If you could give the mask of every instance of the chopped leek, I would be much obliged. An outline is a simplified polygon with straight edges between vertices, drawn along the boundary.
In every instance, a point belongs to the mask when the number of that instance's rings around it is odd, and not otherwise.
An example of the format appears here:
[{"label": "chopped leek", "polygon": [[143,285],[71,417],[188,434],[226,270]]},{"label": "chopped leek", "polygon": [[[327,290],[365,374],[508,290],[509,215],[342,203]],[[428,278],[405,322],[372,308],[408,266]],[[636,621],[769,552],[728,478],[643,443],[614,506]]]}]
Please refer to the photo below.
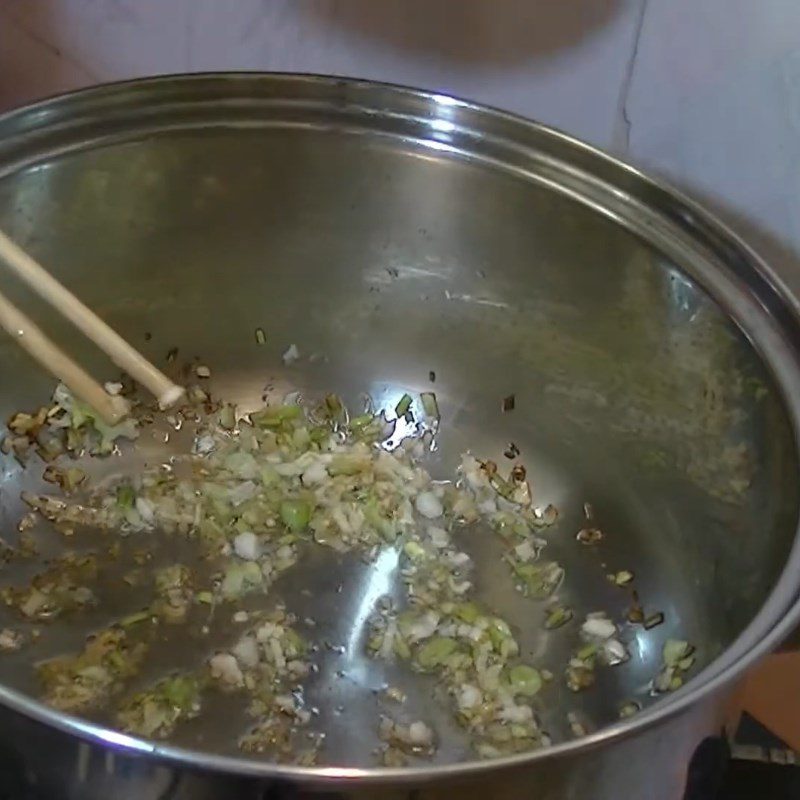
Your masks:
[{"label": "chopped leek", "polygon": [[458,648],[458,644],[454,639],[440,636],[437,636],[427,641],[418,652],[417,657],[417,661],[421,667],[428,669],[445,663],[448,657]]},{"label": "chopped leek", "polygon": [[398,418],[404,417],[410,410],[412,403],[412,397],[406,393],[399,400],[395,407],[395,413]]},{"label": "chopped leek", "polygon": [[537,694],[542,687],[543,683],[542,678],[538,670],[527,665],[521,664],[511,668],[508,675],[510,687],[515,694],[531,697]]},{"label": "chopped leek", "polygon": [[281,502],[279,511],[281,520],[291,531],[301,531],[308,527],[311,515],[311,508],[308,502],[296,499],[288,499]]},{"label": "chopped leek", "polygon": [[420,400],[426,415],[430,418],[438,422],[440,419],[439,407],[435,393],[431,392],[423,392],[420,396]]}]

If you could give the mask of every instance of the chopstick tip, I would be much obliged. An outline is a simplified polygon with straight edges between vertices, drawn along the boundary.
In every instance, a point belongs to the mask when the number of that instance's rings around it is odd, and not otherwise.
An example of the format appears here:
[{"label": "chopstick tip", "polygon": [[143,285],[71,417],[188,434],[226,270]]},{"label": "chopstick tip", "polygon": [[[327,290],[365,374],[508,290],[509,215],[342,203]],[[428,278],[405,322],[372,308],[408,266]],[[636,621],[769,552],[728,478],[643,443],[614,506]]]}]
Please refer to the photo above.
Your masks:
[{"label": "chopstick tip", "polygon": [[185,394],[185,389],[182,387],[174,384],[164,391],[158,398],[159,405],[162,410],[165,410],[176,404]]}]

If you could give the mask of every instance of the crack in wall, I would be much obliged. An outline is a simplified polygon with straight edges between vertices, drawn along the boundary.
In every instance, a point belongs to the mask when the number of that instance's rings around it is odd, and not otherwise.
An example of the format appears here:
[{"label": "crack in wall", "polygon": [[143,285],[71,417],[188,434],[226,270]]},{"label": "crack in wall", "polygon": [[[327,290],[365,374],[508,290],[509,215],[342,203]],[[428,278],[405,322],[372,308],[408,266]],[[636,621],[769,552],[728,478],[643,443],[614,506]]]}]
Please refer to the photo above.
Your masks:
[{"label": "crack in wall", "polygon": [[638,59],[639,51],[649,0],[641,0],[635,27],[631,52],[622,78],[617,109],[617,115],[612,138],[612,150],[621,155],[626,155],[629,151],[632,126],[628,105],[634,75]]},{"label": "crack in wall", "polygon": [[84,63],[47,38],[9,11],[3,8],[0,12],[0,17],[36,46],[40,48],[56,59],[62,61],[80,72],[86,78],[93,82],[98,83],[102,82],[102,78]]}]

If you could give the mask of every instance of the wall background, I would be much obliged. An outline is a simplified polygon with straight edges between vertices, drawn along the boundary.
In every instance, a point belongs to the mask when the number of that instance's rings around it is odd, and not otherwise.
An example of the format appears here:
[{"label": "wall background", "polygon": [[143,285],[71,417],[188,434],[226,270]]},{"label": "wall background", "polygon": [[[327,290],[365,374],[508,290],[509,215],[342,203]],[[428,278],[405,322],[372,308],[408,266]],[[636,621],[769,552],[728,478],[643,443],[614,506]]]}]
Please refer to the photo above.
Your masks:
[{"label": "wall background", "polygon": [[800,4],[795,0],[0,0],[0,109],[92,83],[157,73],[223,69],[297,70],[359,76],[415,85],[496,105],[554,125],[661,174],[725,210],[800,291],[800,194]]}]

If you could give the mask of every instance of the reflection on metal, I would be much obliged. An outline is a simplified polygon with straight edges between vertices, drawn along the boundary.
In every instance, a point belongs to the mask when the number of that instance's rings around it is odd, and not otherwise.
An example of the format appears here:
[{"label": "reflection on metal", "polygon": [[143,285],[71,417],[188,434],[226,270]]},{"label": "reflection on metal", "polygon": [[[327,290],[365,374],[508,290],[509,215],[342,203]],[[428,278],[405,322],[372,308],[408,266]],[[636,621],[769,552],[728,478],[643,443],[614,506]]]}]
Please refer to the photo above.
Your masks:
[{"label": "reflection on metal", "polygon": [[89,767],[91,755],[91,748],[86,742],[79,742],[77,749],[77,755],[76,774],[75,779],[77,783],[81,784],[86,782],[89,775]]},{"label": "reflection on metal", "polygon": [[702,304],[698,302],[697,292],[696,288],[686,277],[676,270],[670,270],[670,287],[674,308],[678,311],[683,312],[684,319],[689,322],[693,319],[695,315],[700,309]]},{"label": "reflection on metal", "polygon": [[371,616],[376,613],[378,599],[391,594],[395,580],[394,574],[398,566],[399,556],[397,549],[393,547],[388,547],[381,551],[377,558],[371,566],[355,612],[352,618],[352,623],[347,645],[348,656],[354,657],[363,653],[364,644],[368,631],[368,622]]},{"label": "reflection on metal", "polygon": [[451,108],[456,107],[462,104],[462,102],[450,96],[439,94],[432,94],[431,97],[437,106],[439,113],[441,113]]},{"label": "reflection on metal", "polygon": [[507,302],[477,297],[467,294],[457,294],[446,290],[445,295],[446,299],[452,301],[458,301],[471,304],[489,306],[495,308],[505,309],[510,308],[510,304]]}]

